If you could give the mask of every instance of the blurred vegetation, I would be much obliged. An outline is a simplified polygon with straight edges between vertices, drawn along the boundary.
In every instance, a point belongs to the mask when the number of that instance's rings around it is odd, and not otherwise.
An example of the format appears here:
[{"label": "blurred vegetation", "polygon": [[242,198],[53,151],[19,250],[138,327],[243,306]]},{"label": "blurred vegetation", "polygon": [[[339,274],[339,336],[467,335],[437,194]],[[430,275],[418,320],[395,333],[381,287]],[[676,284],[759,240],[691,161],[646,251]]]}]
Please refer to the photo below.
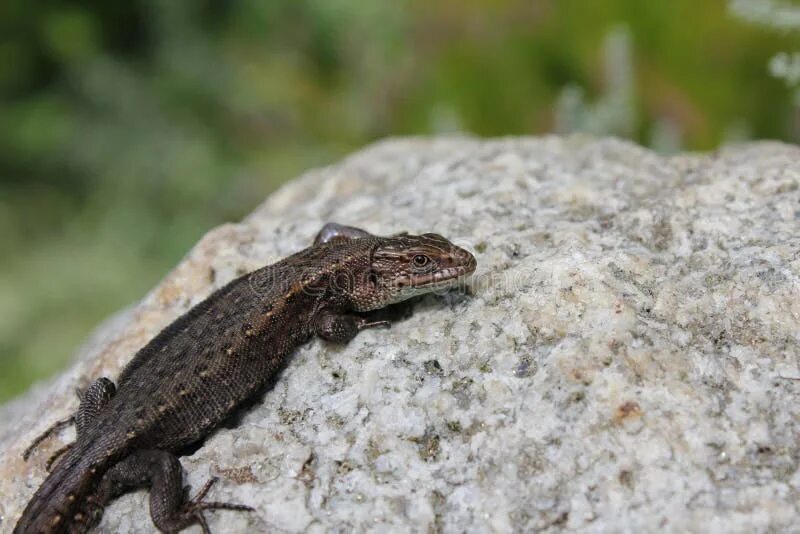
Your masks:
[{"label": "blurred vegetation", "polygon": [[769,58],[799,50],[798,34],[766,28],[732,16],[725,1],[559,0],[296,0],[226,1],[216,0],[47,1],[4,0],[0,7],[0,401],[65,365],[76,346],[103,317],[143,296],[211,226],[243,216],[279,184],[307,168],[329,163],[379,137],[397,135],[462,131],[484,136],[530,134],[579,129],[614,133],[665,149],[711,149],[729,137],[798,139],[798,108],[787,85],[767,74]]}]

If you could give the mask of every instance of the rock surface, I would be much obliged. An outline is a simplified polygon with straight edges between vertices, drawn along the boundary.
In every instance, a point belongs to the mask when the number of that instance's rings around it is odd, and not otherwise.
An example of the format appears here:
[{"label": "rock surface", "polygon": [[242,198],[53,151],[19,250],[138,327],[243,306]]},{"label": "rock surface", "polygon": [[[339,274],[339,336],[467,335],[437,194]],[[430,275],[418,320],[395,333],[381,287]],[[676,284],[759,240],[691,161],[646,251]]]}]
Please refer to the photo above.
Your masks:
[{"label": "rock surface", "polygon": [[[48,443],[25,465],[19,454],[36,434],[77,407],[73,389],[99,375],[115,376],[134,351],[171,320],[231,278],[303,248],[326,220],[359,225],[377,233],[437,231],[473,248],[480,268],[469,294],[429,297],[416,305],[414,314],[388,330],[364,331],[344,349],[316,340],[299,350],[273,390],[234,427],[218,430],[195,454],[181,458],[194,489],[212,475],[220,477],[211,498],[253,505],[256,514],[208,513],[212,532],[498,532],[546,530],[747,532],[797,530],[800,494],[800,379],[800,348],[800,148],[771,142],[730,147],[713,154],[663,157],[616,139],[548,138],[481,141],[466,139],[410,139],[379,143],[329,168],[312,171],[274,194],[246,220],[211,231],[167,278],[136,307],[100,330],[68,372],[0,409],[0,532],[9,532],[23,506],[44,477],[43,459],[72,436],[70,429]],[[107,509],[99,532],[152,532],[145,491],[122,497]]]}]

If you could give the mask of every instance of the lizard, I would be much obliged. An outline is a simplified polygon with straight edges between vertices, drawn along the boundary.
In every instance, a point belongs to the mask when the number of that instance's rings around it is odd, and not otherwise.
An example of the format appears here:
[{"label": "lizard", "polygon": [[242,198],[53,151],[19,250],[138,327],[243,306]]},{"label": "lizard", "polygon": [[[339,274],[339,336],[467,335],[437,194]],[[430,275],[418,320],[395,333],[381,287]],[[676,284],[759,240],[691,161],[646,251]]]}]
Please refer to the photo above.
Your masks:
[{"label": "lizard", "polygon": [[389,326],[389,320],[374,320],[370,312],[424,293],[454,286],[474,273],[477,261],[471,253],[436,234],[377,236],[355,227],[329,223],[320,230],[311,246],[275,263],[233,279],[166,327],[135,354],[114,383],[106,377],[96,378],[82,395],[78,411],[68,419],[57,423],[31,444],[36,446],[54,430],[74,422],[77,436],[72,443],[56,452],[62,456],[30,500],[13,530],[14,534],[84,533],[98,524],[106,505],[126,492],[149,486],[150,516],[157,530],[174,533],[196,523],[210,533],[203,511],[224,510],[253,511],[249,506],[204,500],[215,478],[210,479],[194,498],[188,499],[178,455],[189,446],[199,443],[244,404],[251,401],[277,375],[296,348],[316,336],[332,342],[346,343],[364,329]]}]

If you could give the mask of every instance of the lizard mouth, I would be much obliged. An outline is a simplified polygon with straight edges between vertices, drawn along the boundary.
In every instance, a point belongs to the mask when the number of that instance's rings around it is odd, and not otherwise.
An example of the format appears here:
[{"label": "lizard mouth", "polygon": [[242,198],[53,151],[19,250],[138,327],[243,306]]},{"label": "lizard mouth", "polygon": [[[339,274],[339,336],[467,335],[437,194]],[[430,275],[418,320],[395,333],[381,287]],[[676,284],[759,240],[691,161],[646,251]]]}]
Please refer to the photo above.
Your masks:
[{"label": "lizard mouth", "polygon": [[395,287],[401,290],[429,290],[450,287],[472,275],[476,269],[476,261],[470,254],[470,260],[463,264],[446,268],[423,274],[416,274],[398,279],[395,283]]}]

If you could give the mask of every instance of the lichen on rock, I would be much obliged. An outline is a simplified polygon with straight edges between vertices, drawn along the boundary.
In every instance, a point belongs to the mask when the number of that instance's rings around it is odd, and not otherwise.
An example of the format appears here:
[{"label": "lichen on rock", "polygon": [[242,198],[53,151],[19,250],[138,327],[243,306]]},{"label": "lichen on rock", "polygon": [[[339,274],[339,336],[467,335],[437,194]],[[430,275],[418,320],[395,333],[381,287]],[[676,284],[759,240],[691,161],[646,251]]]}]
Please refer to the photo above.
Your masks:
[{"label": "lichen on rock", "polygon": [[[800,490],[800,402],[800,348],[800,148],[776,143],[738,144],[707,155],[660,156],[626,142],[578,136],[491,140],[417,139],[384,141],[327,168],[312,171],[282,188],[244,221],[213,230],[141,303],[100,330],[64,374],[0,409],[0,531],[7,533],[44,475],[43,460],[71,435],[66,430],[25,464],[19,454],[37,433],[78,406],[72,390],[99,375],[114,377],[136,349],[182,312],[233,277],[301,249],[325,221],[355,224],[379,234],[436,231],[475,251],[480,267],[468,293],[429,296],[416,304],[414,314],[385,330],[363,332],[345,348],[316,340],[298,350],[273,389],[232,428],[219,429],[194,454],[181,458],[195,489],[211,475],[220,477],[212,498],[252,505],[256,513],[208,513],[213,532],[283,531],[500,532],[569,529],[595,531],[784,531],[796,528]],[[107,508],[99,532],[152,532],[145,491],[122,497]]]}]

